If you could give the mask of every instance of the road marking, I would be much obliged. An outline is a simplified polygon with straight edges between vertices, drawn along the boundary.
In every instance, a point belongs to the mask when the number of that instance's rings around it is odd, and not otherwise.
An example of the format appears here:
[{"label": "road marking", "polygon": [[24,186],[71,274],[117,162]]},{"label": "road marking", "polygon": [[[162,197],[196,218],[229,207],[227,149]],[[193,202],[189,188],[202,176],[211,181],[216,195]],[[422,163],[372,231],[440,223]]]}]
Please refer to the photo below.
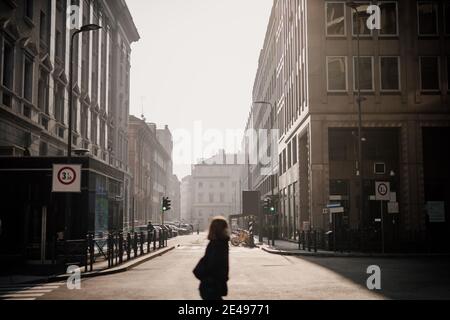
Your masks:
[{"label": "road marking", "polygon": [[40,297],[44,295],[43,293],[41,294],[25,294],[22,293],[18,294],[12,294],[4,295],[0,296],[0,299],[5,298],[35,298]]},{"label": "road marking", "polygon": [[38,284],[34,285],[26,284],[13,284],[9,286],[5,285],[0,285],[0,300],[34,300],[47,294],[59,288],[63,283],[50,283],[48,284]]}]

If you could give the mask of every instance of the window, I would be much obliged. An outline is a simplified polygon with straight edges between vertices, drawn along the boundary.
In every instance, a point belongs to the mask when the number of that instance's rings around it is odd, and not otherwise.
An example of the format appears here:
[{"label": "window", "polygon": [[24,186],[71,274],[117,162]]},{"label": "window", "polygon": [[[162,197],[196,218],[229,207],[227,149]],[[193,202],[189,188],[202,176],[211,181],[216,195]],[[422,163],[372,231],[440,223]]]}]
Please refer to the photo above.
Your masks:
[{"label": "window", "polygon": [[[359,73],[359,82],[361,86],[361,91],[374,91],[373,70],[373,57],[360,57],[359,68],[360,72]],[[358,81],[357,77],[358,63],[358,57],[353,57],[353,62],[354,84],[354,91],[358,90]]]},{"label": "window", "polygon": [[297,136],[295,136],[292,141],[292,145],[293,149],[292,151],[293,155],[293,165],[297,164],[298,160],[297,149],[298,149],[297,142]]},{"label": "window", "polygon": [[203,188],[203,183],[201,182],[199,182],[198,186],[200,187],[198,188]]},{"label": "window", "polygon": [[438,57],[420,57],[420,71],[421,91],[438,91],[440,88],[439,59]]},{"label": "window", "polygon": [[346,57],[327,57],[327,87],[328,91],[347,91],[347,61]]},{"label": "window", "polygon": [[419,35],[425,36],[434,35],[438,35],[438,10],[437,3],[432,1],[422,1],[418,3],[418,29]]},{"label": "window", "polygon": [[398,35],[398,8],[396,2],[382,2],[378,4],[380,8],[381,12],[381,27],[380,34],[381,36],[388,35]]},{"label": "window", "polygon": [[56,31],[55,50],[55,54],[57,58],[62,58],[62,35],[60,31],[58,30]]},{"label": "window", "polygon": [[40,17],[40,40],[46,45],[48,45],[48,25],[47,18],[46,14],[42,11],[41,10]]},{"label": "window", "polygon": [[345,4],[342,2],[326,2],[326,36],[345,36],[346,32],[345,15]]},{"label": "window", "polygon": [[24,60],[24,66],[23,87],[23,96],[28,102],[32,102],[33,79],[33,59],[27,55],[25,55]]},{"label": "window", "polygon": [[25,3],[25,12],[24,10],[25,17],[30,18],[28,19],[33,20],[33,11],[34,13],[33,5],[33,1],[35,0],[26,0]]},{"label": "window", "polygon": [[357,9],[358,13],[357,15],[355,12],[356,11],[352,9],[352,19],[353,31],[353,35],[357,35],[357,34],[365,36],[369,36],[373,33],[372,32],[367,26],[367,17],[368,19],[367,9],[370,4],[369,2],[361,2]]},{"label": "window", "polygon": [[381,91],[396,91],[400,90],[400,68],[399,57],[380,57],[380,71]]},{"label": "window", "polygon": [[220,182],[220,187],[223,188],[225,187],[225,183],[224,182]]},{"label": "window", "polygon": [[49,76],[48,72],[41,68],[39,76],[38,89],[38,106],[41,111],[47,114],[49,114],[49,103],[48,99],[49,89]]},{"label": "window", "polygon": [[14,62],[14,47],[12,43],[5,39],[4,38],[3,53],[4,51],[3,58],[3,77],[2,82],[4,86],[11,90],[13,90],[13,84]]},{"label": "window", "polygon": [[210,203],[214,203],[214,195],[215,194],[211,193],[209,195],[209,201]]},{"label": "window", "polygon": [[220,193],[220,202],[223,203],[225,202],[225,194],[224,193]]},{"label": "window", "polygon": [[64,89],[61,85],[57,85],[55,91],[55,108],[54,112],[55,118],[56,121],[62,124],[64,123]]},{"label": "window", "polygon": [[287,158],[287,168],[290,169],[292,165],[292,143],[291,141],[288,145]]}]

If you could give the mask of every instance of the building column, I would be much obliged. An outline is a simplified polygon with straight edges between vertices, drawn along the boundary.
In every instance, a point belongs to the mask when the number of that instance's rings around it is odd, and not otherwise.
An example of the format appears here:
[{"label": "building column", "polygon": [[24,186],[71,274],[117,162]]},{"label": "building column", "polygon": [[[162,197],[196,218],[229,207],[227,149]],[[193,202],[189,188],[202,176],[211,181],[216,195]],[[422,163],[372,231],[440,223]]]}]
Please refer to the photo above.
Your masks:
[{"label": "building column", "polygon": [[324,217],[323,210],[326,206],[329,198],[328,194],[329,192],[327,186],[326,180],[328,176],[326,173],[329,169],[329,165],[325,161],[325,155],[329,151],[324,149],[327,144],[328,135],[324,133],[324,121],[319,121],[311,120],[309,129],[310,133],[309,137],[310,155],[310,205],[311,210],[310,221],[312,229],[320,229],[325,230],[329,226],[325,225],[327,221]]}]

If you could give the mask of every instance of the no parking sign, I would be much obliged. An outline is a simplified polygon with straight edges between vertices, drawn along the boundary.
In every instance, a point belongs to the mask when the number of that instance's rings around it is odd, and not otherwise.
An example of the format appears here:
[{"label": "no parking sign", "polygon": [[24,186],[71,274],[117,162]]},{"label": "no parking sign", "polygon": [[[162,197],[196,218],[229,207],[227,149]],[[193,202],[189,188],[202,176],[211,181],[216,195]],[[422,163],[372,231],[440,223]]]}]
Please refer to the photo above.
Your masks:
[{"label": "no parking sign", "polygon": [[53,167],[52,192],[58,192],[77,193],[81,192],[81,165],[69,165],[65,164],[61,165],[56,165],[56,163]]}]

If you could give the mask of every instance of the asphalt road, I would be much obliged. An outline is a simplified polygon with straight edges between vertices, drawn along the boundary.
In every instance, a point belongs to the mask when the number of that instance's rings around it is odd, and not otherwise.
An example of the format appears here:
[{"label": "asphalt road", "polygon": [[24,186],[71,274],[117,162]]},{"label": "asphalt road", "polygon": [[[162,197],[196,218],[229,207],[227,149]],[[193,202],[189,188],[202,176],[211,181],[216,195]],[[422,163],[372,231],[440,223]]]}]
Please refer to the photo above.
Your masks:
[{"label": "asphalt road", "polygon": [[[230,270],[229,295],[226,299],[274,300],[287,299],[450,299],[450,261],[446,259],[395,259],[349,258],[312,258],[286,257],[270,254],[259,249],[231,248],[230,255]],[[198,288],[199,284],[191,272],[204,252],[206,244],[205,234],[180,237],[181,245],[174,250],[124,273],[81,280],[81,290],[69,290],[64,282],[46,289],[36,299],[56,299],[60,300],[71,299],[83,300],[102,299],[131,299],[194,300],[199,299]],[[367,266],[378,265],[381,269],[381,290],[371,291],[366,288],[366,281],[369,276],[366,272]]]}]

